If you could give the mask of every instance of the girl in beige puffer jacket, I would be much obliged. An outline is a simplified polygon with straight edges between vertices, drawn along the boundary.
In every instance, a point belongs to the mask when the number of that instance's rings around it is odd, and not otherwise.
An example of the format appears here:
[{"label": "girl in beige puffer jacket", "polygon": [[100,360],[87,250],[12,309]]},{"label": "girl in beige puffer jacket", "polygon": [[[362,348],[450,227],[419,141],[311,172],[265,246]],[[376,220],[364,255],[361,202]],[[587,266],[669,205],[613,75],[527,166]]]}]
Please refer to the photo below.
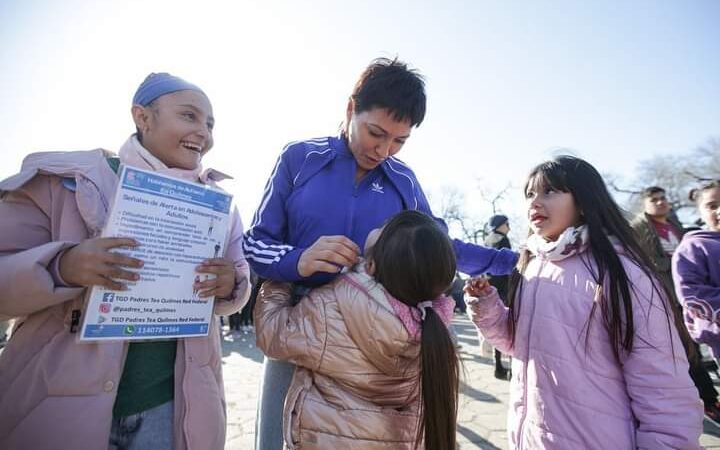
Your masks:
[{"label": "girl in beige puffer jacket", "polygon": [[[454,449],[458,387],[458,361],[447,327],[451,319],[454,301],[442,294],[450,285],[455,275],[455,257],[449,240],[430,217],[415,211],[404,211],[393,217],[382,229],[372,249],[366,244],[367,261],[327,285],[312,290],[293,307],[292,302],[292,286],[286,283],[266,282],[261,291],[255,311],[258,345],[269,357],[287,360],[298,366],[285,401],[283,420],[284,439],[289,449],[415,449],[422,441],[427,449]],[[370,242],[378,233],[373,232],[368,238]]]}]

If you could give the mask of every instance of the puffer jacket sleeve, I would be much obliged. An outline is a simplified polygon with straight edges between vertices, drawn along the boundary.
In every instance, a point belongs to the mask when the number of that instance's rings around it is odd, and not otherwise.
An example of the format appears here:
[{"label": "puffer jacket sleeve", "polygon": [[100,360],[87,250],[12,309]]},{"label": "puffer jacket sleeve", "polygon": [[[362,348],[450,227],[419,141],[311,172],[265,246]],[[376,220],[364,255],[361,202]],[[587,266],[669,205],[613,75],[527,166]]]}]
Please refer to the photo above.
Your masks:
[{"label": "puffer jacket sleeve", "polygon": [[720,357],[720,335],[715,318],[720,310],[720,286],[714,286],[709,282],[710,276],[708,269],[708,256],[702,249],[695,246],[693,239],[686,237],[677,248],[672,257],[672,271],[676,294],[683,307],[685,323],[690,334],[696,341],[710,345],[715,353]]},{"label": "puffer jacket sleeve", "polygon": [[650,450],[675,449],[699,449],[699,437],[702,431],[703,412],[697,391],[688,374],[688,364],[680,338],[664,306],[664,302],[647,276],[642,278],[635,276],[633,282],[633,310],[635,333],[632,352],[622,356],[622,366],[633,413],[638,423],[636,435],[637,448]]},{"label": "puffer jacket sleeve", "polygon": [[[77,243],[75,242],[51,241],[50,203],[55,195],[63,195],[51,192],[51,177],[37,176],[22,188],[5,194],[0,203],[0,319],[26,316],[41,310],[74,299],[83,292],[83,287],[68,287],[59,277],[57,263],[61,253]],[[68,191],[65,195],[73,195]]]},{"label": "puffer jacket sleeve", "polygon": [[493,286],[491,294],[481,298],[465,295],[465,301],[468,307],[467,312],[469,317],[483,337],[489,341],[492,345],[503,353],[513,356],[512,339],[509,329],[510,311],[503,303],[496,290]]},{"label": "puffer jacket sleeve", "polygon": [[269,357],[289,361],[297,365],[314,370],[319,368],[324,354],[327,337],[327,321],[322,294],[317,294],[324,288],[319,288],[312,291],[294,306],[291,306],[292,284],[273,281],[266,281],[261,287],[255,308],[254,315],[258,347]]},{"label": "puffer jacket sleeve", "polygon": [[231,221],[228,241],[226,249],[225,257],[233,261],[235,266],[235,286],[230,296],[226,298],[220,298],[216,299],[214,307],[214,313],[218,315],[229,315],[234,313],[241,309],[247,301],[251,292],[249,267],[244,255],[243,246],[243,225],[237,208],[235,207],[230,218]]}]

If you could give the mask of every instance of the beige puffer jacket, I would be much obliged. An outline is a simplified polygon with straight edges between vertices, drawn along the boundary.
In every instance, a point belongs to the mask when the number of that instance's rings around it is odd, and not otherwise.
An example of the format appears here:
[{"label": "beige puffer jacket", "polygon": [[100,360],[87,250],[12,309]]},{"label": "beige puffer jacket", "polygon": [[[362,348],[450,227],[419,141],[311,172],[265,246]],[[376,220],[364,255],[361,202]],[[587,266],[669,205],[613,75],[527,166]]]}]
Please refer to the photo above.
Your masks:
[{"label": "beige puffer jacket", "polygon": [[[289,449],[341,449],[386,450],[413,449],[418,426],[418,382],[420,345],[410,334],[394,310],[388,292],[357,266],[355,271],[341,276],[331,283],[313,290],[295,306],[290,306],[291,284],[267,281],[261,290],[255,312],[258,345],[268,357],[286,360],[298,365],[285,402],[283,424],[285,442]],[[433,308],[440,309],[448,298],[433,301]]]}]

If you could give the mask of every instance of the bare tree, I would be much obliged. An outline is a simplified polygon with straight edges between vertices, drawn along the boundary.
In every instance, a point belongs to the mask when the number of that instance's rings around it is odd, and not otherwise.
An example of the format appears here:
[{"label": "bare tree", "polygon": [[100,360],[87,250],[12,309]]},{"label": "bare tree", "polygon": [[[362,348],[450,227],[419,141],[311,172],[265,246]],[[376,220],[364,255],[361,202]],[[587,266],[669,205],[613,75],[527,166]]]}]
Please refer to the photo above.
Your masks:
[{"label": "bare tree", "polygon": [[479,190],[481,198],[491,206],[492,211],[492,215],[497,214],[499,209],[498,207],[499,203],[503,200],[508,192],[512,187],[511,183],[507,183],[505,187],[497,191],[492,191],[486,188],[480,188]]},{"label": "bare tree", "polygon": [[628,195],[627,207],[636,212],[641,209],[640,194],[645,187],[652,186],[659,186],[665,189],[667,197],[673,209],[678,210],[689,207],[694,207],[688,197],[689,191],[703,181],[720,177],[720,138],[711,138],[703,145],[691,151],[674,155],[658,155],[640,162],[637,167],[636,175],[632,182],[624,182],[620,177],[605,174],[606,182],[613,191]]},{"label": "bare tree", "polygon": [[440,210],[441,216],[449,226],[455,225],[460,231],[462,235],[461,239],[468,242],[477,243],[483,240],[485,236],[484,225],[483,221],[467,213],[465,206],[465,195],[455,187],[446,186],[441,189]]}]

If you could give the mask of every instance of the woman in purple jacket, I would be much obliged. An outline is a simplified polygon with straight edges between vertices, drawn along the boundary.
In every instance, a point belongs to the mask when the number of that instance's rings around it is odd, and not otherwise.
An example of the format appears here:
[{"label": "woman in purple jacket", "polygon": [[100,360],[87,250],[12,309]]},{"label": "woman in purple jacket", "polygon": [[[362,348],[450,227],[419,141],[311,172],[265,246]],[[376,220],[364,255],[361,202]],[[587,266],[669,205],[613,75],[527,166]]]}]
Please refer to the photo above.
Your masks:
[{"label": "woman in purple jacket", "polygon": [[720,180],[715,180],[691,192],[691,199],[696,201],[701,217],[708,229],[687,233],[673,255],[672,262],[673,278],[677,295],[684,309],[685,324],[694,340],[708,345],[717,359],[720,355]]},{"label": "woman in purple jacket", "polygon": [[[323,285],[335,278],[344,267],[352,267],[361,255],[360,247],[371,230],[380,227],[389,218],[402,210],[418,210],[432,217],[432,212],[421,186],[411,168],[396,157],[410,137],[412,130],[424,121],[426,106],[424,78],[401,61],[381,58],[372,62],[360,76],[348,100],[343,128],[339,136],[329,136],[290,143],[280,155],[265,188],[263,198],[244,239],[244,249],[251,268],[262,278],[293,283],[300,289]],[[290,364],[266,358],[256,425],[256,450],[277,450],[282,448],[282,425],[278,419],[295,368]],[[453,244],[459,271],[473,275],[488,273],[503,275],[509,273],[515,265],[516,254],[508,249],[495,250],[453,239]],[[448,229],[442,219],[436,218],[439,226]]]}]

